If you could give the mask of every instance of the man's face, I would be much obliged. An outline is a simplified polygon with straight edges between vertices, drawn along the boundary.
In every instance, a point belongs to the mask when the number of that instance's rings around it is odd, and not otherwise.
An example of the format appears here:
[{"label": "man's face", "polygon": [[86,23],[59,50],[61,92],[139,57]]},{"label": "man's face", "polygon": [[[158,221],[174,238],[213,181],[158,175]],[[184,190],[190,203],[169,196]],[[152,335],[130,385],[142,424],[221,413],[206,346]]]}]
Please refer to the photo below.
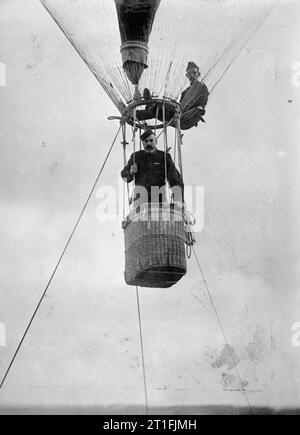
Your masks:
[{"label": "man's face", "polygon": [[199,80],[198,79],[200,75],[199,69],[196,67],[191,67],[193,68],[189,68],[186,73],[186,77],[188,78],[191,83],[197,80]]},{"label": "man's face", "polygon": [[145,152],[151,154],[155,152],[157,144],[157,140],[155,135],[153,134],[150,135],[150,136],[143,141],[143,144]]}]

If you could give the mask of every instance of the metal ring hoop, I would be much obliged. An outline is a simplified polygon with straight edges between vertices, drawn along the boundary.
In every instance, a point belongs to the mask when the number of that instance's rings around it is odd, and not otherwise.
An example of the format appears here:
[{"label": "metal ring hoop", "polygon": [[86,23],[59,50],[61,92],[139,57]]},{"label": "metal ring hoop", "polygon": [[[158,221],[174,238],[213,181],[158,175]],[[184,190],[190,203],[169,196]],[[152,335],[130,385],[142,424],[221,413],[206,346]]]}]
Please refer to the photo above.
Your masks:
[{"label": "metal ring hoop", "polygon": [[[136,128],[141,129],[151,129],[155,130],[164,128],[164,123],[158,124],[152,124],[150,125],[143,121],[139,121],[134,123],[133,117],[134,109],[143,106],[150,104],[163,105],[164,103],[166,108],[174,109],[174,115],[176,115],[180,118],[182,111],[180,103],[174,100],[167,98],[162,98],[164,99],[152,97],[146,100],[142,98],[137,100],[130,101],[127,106],[127,109],[129,113],[129,119],[125,121],[130,125]],[[171,120],[165,123],[170,125],[175,118],[175,116],[173,116]]]}]

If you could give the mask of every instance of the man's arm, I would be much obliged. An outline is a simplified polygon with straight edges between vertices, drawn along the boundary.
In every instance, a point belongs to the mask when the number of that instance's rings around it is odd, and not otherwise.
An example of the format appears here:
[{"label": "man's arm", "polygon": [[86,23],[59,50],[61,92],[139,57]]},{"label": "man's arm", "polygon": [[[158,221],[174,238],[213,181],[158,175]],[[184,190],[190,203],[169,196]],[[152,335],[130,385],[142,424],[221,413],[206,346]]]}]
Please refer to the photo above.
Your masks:
[{"label": "man's arm", "polygon": [[128,183],[130,183],[133,179],[133,175],[130,171],[130,169],[133,164],[133,154],[132,154],[127,164],[121,172],[121,176],[124,181]]}]

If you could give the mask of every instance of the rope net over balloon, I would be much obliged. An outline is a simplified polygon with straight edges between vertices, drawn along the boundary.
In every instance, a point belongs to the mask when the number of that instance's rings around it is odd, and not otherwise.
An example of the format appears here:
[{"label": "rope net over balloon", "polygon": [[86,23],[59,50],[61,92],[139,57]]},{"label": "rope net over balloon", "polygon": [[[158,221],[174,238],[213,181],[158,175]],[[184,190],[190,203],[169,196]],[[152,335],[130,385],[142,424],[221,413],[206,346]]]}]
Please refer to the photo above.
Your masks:
[{"label": "rope net over balloon", "polygon": [[[152,98],[166,99],[178,101],[182,92],[188,85],[185,73],[188,62],[193,61],[198,65],[201,73],[200,80],[204,82],[211,93],[250,39],[279,1],[276,0],[143,0],[40,0],[95,76],[118,109],[122,112],[126,106],[136,98],[138,87],[141,93],[144,88],[149,88]],[[137,14],[134,22],[128,14],[128,10]],[[150,15],[145,25],[141,25],[148,11]],[[134,53],[135,61],[126,60]],[[126,32],[126,24],[130,30]]]}]

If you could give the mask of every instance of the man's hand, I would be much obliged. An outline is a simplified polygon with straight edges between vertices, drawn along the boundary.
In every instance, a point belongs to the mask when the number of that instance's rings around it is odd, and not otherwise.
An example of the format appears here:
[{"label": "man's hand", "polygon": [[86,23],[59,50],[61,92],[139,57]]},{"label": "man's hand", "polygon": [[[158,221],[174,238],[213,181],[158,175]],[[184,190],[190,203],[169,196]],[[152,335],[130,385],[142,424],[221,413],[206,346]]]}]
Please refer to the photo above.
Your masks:
[{"label": "man's hand", "polygon": [[137,164],[133,164],[130,169],[130,173],[132,176],[133,173],[137,173]]}]

